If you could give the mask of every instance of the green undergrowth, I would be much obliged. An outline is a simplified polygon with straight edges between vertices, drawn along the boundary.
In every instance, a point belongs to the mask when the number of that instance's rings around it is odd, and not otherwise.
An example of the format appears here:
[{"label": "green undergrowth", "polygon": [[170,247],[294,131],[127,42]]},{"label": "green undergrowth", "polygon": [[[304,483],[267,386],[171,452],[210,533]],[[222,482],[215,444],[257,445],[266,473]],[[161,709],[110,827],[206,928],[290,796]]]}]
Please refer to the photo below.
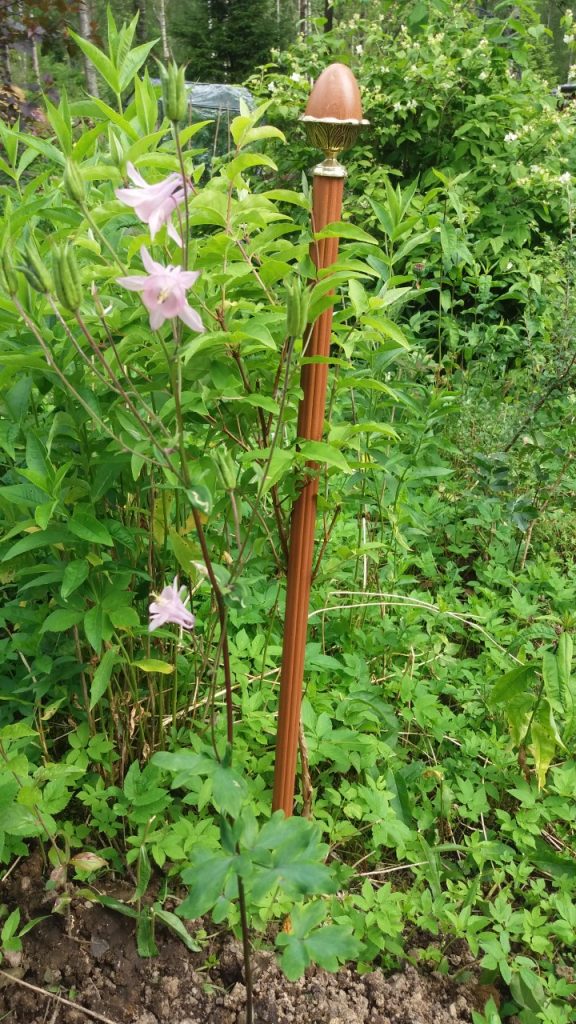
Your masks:
[{"label": "green undergrowth", "polygon": [[[274,941],[286,976],[296,979],[311,961],[331,970],[350,960],[362,971],[409,962],[500,987],[503,1005],[475,1014],[475,1024],[518,1017],[522,1024],[570,1024],[576,1011],[575,682],[572,667],[576,588],[573,181],[567,168],[575,129],[535,70],[542,33],[531,8],[489,20],[439,2],[387,7],[388,22],[359,20],[279,57],[258,79],[271,102],[231,123],[231,152],[207,170],[194,143],[198,124],[179,130],[158,107],[158,90],[140,70],[148,50],[130,50],[135,28],[108,23],[108,52],[93,55],[115,105],[87,99],[48,105],[49,139],[1,127],[2,289],[0,296],[0,592],[0,860],[7,868],[39,843],[54,910],[66,914],[78,895],[134,919],[139,953],[153,956],[166,926],[193,950],[206,938],[206,916],[239,932],[248,922],[255,944]],[[352,150],[344,221],[327,231],[342,238],[333,275],[311,284],[309,187],[300,177],[312,154],[281,139],[300,92],[330,56],[357,62],[375,131]],[[318,526],[306,656],[298,794],[294,817],[270,816],[290,511],[311,460],[319,469]],[[127,182],[128,161],[151,183],[184,170],[190,176],[188,265],[203,272],[188,296],[207,331],[194,333],[174,319],[153,329],[138,296],[117,280],[141,273],[141,246],[174,269],[183,256],[162,226],[155,239],[114,193]],[[301,443],[296,425],[307,324],[335,302],[324,441]],[[194,630],[147,629],[148,605],[178,575],[196,620]],[[2,951],[18,952],[30,922],[3,907]],[[131,900],[121,901],[109,892],[119,875],[134,886]],[[60,267],[73,258],[79,274],[62,284]],[[225,719],[233,710],[233,745]]]}]

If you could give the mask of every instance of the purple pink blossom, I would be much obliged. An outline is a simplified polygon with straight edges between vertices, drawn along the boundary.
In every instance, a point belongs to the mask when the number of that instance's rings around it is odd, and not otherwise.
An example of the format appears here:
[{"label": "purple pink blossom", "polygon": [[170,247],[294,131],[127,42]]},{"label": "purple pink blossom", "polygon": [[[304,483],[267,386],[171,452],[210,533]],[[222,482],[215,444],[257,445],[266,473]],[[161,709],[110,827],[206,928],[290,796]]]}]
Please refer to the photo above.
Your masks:
[{"label": "purple pink blossom", "polygon": [[203,332],[204,328],[200,315],[186,301],[186,291],[194,285],[200,275],[200,271],[186,271],[179,267],[171,265],[163,265],[153,260],[146,248],[142,245],[141,256],[144,267],[147,271],[147,275],[136,275],[118,278],[118,283],[129,290],[140,292],[143,303],[148,311],[151,329],[157,330],[168,319],[179,318],[194,331]]},{"label": "purple pink blossom", "polygon": [[149,632],[168,624],[174,624],[183,629],[194,629],[195,617],[186,607],[185,602],[188,598],[182,598],[186,593],[186,587],[179,588],[177,576],[172,584],[165,587],[159,595],[154,595],[156,599],[149,604]]},{"label": "purple pink blossom", "polygon": [[116,197],[123,203],[133,208],[139,219],[148,225],[152,240],[163,224],[167,224],[169,236],[181,247],[182,241],[172,222],[172,213],[186,200],[186,191],[181,173],[173,173],[160,182],[152,185],[148,184],[131,162],[127,164],[127,174],[135,187],[119,188],[115,191]]}]

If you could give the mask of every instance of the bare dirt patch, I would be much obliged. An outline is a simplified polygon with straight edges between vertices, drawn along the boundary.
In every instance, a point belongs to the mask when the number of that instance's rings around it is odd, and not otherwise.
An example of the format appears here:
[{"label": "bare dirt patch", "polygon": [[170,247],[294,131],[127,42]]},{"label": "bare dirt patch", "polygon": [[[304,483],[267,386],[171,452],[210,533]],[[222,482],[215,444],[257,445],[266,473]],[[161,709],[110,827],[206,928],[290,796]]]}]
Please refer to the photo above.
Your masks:
[{"label": "bare dirt patch", "polygon": [[[240,944],[225,934],[213,935],[206,950],[193,954],[163,928],[158,931],[159,956],[151,960],[138,957],[132,920],[81,899],[73,900],[70,921],[53,914],[39,924],[25,937],[23,953],[10,968],[5,961],[0,979],[0,1019],[5,1024],[89,1024],[105,1018],[113,1024],[244,1024],[245,988]],[[473,1009],[482,1009],[488,994],[477,985],[459,985],[442,975],[419,973],[411,966],[387,978],[380,970],[363,976],[348,967],[333,975],[313,967],[299,982],[289,983],[278,968],[273,953],[258,951],[254,953],[255,1024],[470,1024]],[[0,900],[10,907],[20,906],[23,921],[50,911],[34,857],[11,875],[0,891]]]}]

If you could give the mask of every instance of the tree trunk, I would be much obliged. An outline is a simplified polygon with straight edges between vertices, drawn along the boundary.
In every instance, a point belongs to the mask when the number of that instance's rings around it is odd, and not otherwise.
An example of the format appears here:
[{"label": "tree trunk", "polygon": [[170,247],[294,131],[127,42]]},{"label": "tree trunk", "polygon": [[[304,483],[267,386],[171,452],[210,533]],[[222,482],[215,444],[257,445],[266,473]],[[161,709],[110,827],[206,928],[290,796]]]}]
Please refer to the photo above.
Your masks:
[{"label": "tree trunk", "polygon": [[170,58],[170,49],[168,39],[166,12],[166,0],[157,0],[157,11],[162,43],[162,49],[163,59],[167,62]]},{"label": "tree trunk", "polygon": [[[88,41],[92,41],[92,33],[91,29],[92,19],[92,14],[90,4],[90,0],[80,0],[78,7],[79,15],[79,19],[80,35]],[[86,87],[89,94],[94,97],[98,97],[98,82],[95,68],[91,61],[86,57],[84,57],[84,63]]]},{"label": "tree trunk", "polygon": [[307,36],[310,34],[310,19],[311,15],[310,4],[310,0],[299,0],[299,22],[300,20],[299,30],[302,35]]},{"label": "tree trunk", "polygon": [[324,32],[328,32],[332,30],[334,25],[334,0],[325,0],[324,5],[324,18],[325,16]]},{"label": "tree trunk", "polygon": [[136,36],[139,43],[143,43],[147,41],[148,37],[146,18],[146,0],[133,0],[134,14],[138,13],[139,17],[137,25]]}]

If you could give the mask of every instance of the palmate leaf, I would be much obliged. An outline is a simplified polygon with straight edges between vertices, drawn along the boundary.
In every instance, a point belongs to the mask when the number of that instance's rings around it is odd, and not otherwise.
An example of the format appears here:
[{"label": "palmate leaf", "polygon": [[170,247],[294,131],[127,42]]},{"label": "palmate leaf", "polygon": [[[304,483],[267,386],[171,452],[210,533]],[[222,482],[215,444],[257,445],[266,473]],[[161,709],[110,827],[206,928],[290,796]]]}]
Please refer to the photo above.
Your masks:
[{"label": "palmate leaf", "polygon": [[234,864],[235,858],[230,856],[225,856],[215,850],[205,849],[195,851],[190,866],[182,872],[182,879],[189,887],[188,895],[178,908],[177,912],[178,916],[191,920],[198,918],[212,909],[223,891],[225,884]]}]

